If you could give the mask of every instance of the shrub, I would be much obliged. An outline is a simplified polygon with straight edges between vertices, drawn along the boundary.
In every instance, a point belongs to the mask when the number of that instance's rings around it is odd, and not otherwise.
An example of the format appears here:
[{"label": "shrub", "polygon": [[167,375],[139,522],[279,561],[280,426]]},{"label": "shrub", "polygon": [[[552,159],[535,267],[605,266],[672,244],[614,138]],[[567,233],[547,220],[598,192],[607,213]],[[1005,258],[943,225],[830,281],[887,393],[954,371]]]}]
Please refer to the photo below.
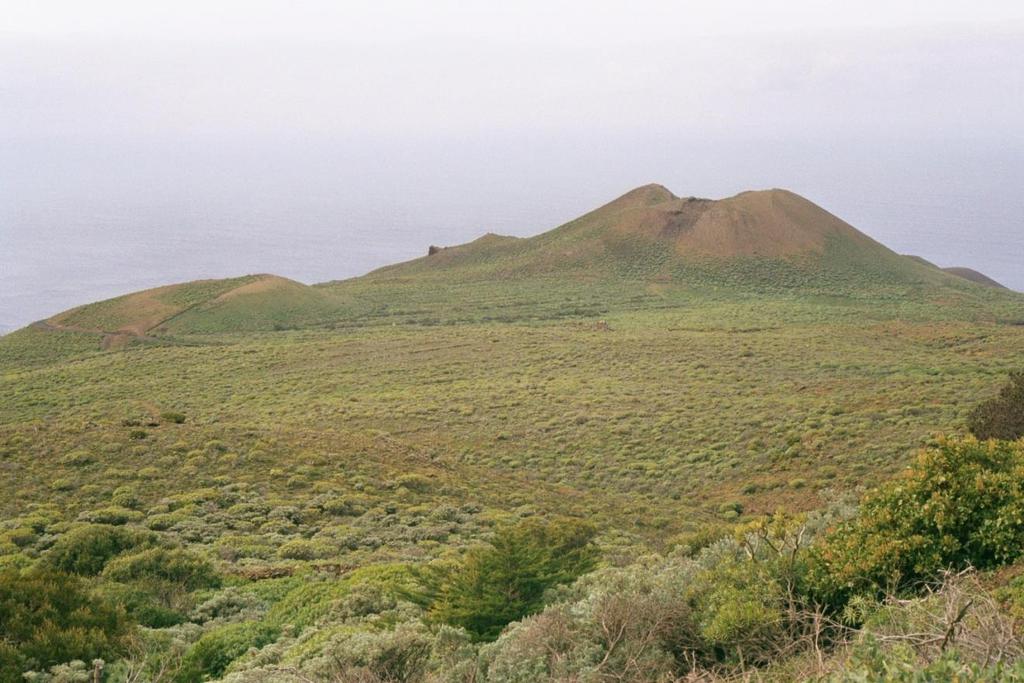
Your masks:
[{"label": "shrub", "polygon": [[145,525],[150,529],[156,531],[164,531],[171,528],[183,520],[187,519],[187,515],[180,514],[180,511],[173,513],[162,513],[149,516],[145,521]]},{"label": "shrub", "polygon": [[140,520],[144,517],[141,512],[118,506],[117,504],[96,510],[84,512],[79,517],[84,521],[106,525],[122,525]]},{"label": "shrub", "polygon": [[487,672],[486,680],[496,682],[590,680],[657,681],[679,679],[675,652],[692,651],[698,647],[697,625],[687,593],[697,566],[689,559],[664,561],[644,561],[629,567],[601,569],[581,578],[571,590],[574,600],[552,606],[509,627],[497,641],[481,648],[481,658]]},{"label": "shrub", "polygon": [[295,587],[272,606],[268,614],[268,622],[284,626],[291,626],[298,632],[315,623],[331,610],[332,603],[345,595],[350,590],[346,582],[330,581],[310,581]]},{"label": "shrub", "polygon": [[409,592],[412,583],[410,571],[405,565],[389,564],[368,566],[355,570],[341,580],[307,580],[297,585],[275,602],[269,611],[267,621],[280,626],[290,625],[296,632],[300,632],[335,610],[338,605],[352,590],[367,591],[374,587],[387,594],[405,594]]},{"label": "shrub", "polygon": [[474,548],[455,566],[434,565],[420,572],[422,590],[408,597],[428,608],[430,619],[464,628],[477,640],[494,640],[507,624],[540,610],[544,591],[556,585],[569,583],[595,566],[597,552],[592,542],[595,532],[592,527],[574,520],[551,522],[529,519],[512,526],[500,527],[487,546]]},{"label": "shrub", "polygon": [[321,657],[310,664],[320,680],[381,682],[390,681],[412,683],[425,680],[434,638],[422,623],[402,623],[392,630],[343,632],[326,644]]},{"label": "shrub", "polygon": [[151,628],[165,628],[179,624],[186,620],[185,615],[160,603],[150,592],[139,587],[117,583],[105,583],[99,588],[97,593],[112,604],[120,605],[132,620],[144,626]]},{"label": "shrub", "polygon": [[158,541],[158,536],[151,532],[137,529],[104,525],[88,525],[73,528],[61,536],[41,560],[44,566],[63,572],[88,576],[98,575],[110,559],[128,550],[154,546]]},{"label": "shrub", "polygon": [[926,681],[954,681],[958,683],[1024,683],[1024,662],[1001,662],[980,664],[963,660],[960,654],[954,650],[944,653],[937,659],[924,665],[903,653],[895,652],[891,649],[883,651],[875,645],[867,647],[841,669],[827,679],[828,683],[861,683],[867,681],[884,681],[888,683],[920,683]]},{"label": "shrub", "polygon": [[429,491],[433,485],[430,479],[422,475],[414,473],[409,473],[401,476],[397,479],[396,484],[411,491],[421,493]]},{"label": "shrub", "polygon": [[220,623],[250,621],[262,617],[266,610],[266,605],[259,597],[251,593],[245,592],[235,587],[231,587],[214,595],[195,608],[189,617],[195,622],[205,624],[209,622],[216,622]]},{"label": "shrub", "polygon": [[365,509],[352,500],[346,497],[331,497],[322,502],[321,507],[325,513],[335,516],[358,516],[364,513]]},{"label": "shrub", "polygon": [[690,588],[692,602],[696,608],[704,656],[715,658],[728,663],[765,664],[786,640],[784,615],[787,597],[774,572],[762,564],[737,557],[731,554],[701,574]]},{"label": "shrub", "polygon": [[129,509],[136,508],[139,504],[139,500],[134,489],[129,486],[119,486],[113,493],[111,497],[111,502],[116,506]]},{"label": "shrub", "polygon": [[181,666],[175,678],[176,683],[196,683],[213,678],[219,678],[231,663],[253,648],[258,648],[275,640],[277,633],[276,629],[260,622],[245,622],[221,627],[208,632],[189,648],[182,661]]},{"label": "shrub", "polygon": [[1024,437],[1024,371],[1011,373],[1009,382],[1002,388],[998,396],[980,404],[968,416],[968,426],[972,434],[981,439],[991,439],[1014,440]]},{"label": "shrub", "polygon": [[151,548],[134,554],[119,557],[109,562],[103,571],[104,578],[120,582],[159,581],[173,584],[189,591],[220,586],[220,579],[210,562],[195,552],[184,549]]},{"label": "shrub", "polygon": [[1016,559],[1024,548],[1024,450],[1019,445],[1003,442],[982,443],[969,439],[961,441],[943,441],[936,447],[922,452],[912,469],[865,497],[858,516],[833,530],[818,550],[813,579],[821,598],[832,605],[841,605],[852,595],[863,592],[881,594],[888,589],[903,590],[933,578],[945,568],[992,568]]},{"label": "shrub", "polygon": [[318,541],[303,539],[296,539],[283,544],[278,550],[278,556],[283,559],[304,560],[311,560],[324,558],[334,554],[335,550],[328,544]]},{"label": "shrub", "polygon": [[722,503],[718,508],[718,511],[724,520],[736,520],[742,513],[744,508],[741,502],[735,501]]},{"label": "shrub", "polygon": [[183,424],[186,420],[186,416],[179,412],[168,411],[161,413],[161,417],[164,421],[175,424]]},{"label": "shrub", "polygon": [[91,453],[82,449],[77,449],[68,453],[61,458],[61,463],[68,466],[77,467],[83,467],[93,463],[94,459]]},{"label": "shrub", "polygon": [[44,571],[25,576],[10,572],[0,572],[0,655],[0,681],[20,681],[22,672],[31,668],[42,669],[75,659],[90,661],[96,658],[107,658],[120,652],[130,626],[123,612],[103,600],[90,596],[76,577],[57,572]]},{"label": "shrub", "polygon": [[11,530],[0,536],[0,538],[20,548],[24,548],[30,545],[36,541],[38,537],[35,531],[29,527],[20,527]]},{"label": "shrub", "polygon": [[76,660],[51,667],[47,673],[35,671],[23,673],[23,679],[28,683],[93,683],[96,679],[97,670],[102,673],[105,663],[102,659],[97,659],[89,664],[80,660]]}]

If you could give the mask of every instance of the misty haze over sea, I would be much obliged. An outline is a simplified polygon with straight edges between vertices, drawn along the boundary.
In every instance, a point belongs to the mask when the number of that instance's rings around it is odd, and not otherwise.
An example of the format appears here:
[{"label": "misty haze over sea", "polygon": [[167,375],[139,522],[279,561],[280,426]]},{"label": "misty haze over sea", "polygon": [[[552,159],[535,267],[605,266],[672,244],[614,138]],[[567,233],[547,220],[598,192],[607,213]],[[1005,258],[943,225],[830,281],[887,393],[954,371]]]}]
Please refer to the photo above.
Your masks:
[{"label": "misty haze over sea", "polygon": [[269,272],[311,283],[356,276],[383,265],[421,256],[430,244],[449,245],[468,241],[488,231],[525,236],[547,230],[646,182],[660,182],[679,195],[727,196],[743,190],[779,186],[801,193],[898,252],[918,254],[942,266],[974,267],[1012,288],[1024,291],[1024,199],[1017,190],[1024,182],[1024,156],[1019,149],[974,147],[970,150],[848,145],[830,148],[745,145],[731,142],[696,144],[634,137],[601,140],[532,138],[447,141],[401,145],[356,145],[270,150],[254,146],[241,150],[202,144],[176,149],[71,150],[40,146],[32,157],[18,160],[25,173],[0,190],[0,328],[7,332],[70,307],[149,287],[200,278]]}]

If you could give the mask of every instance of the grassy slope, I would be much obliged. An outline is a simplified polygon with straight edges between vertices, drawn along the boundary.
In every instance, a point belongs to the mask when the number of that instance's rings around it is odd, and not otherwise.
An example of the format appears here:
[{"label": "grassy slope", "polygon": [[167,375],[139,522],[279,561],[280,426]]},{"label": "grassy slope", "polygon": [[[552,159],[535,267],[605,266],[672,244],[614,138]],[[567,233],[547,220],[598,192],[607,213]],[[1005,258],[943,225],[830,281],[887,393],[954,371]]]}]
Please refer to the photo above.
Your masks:
[{"label": "grassy slope", "polygon": [[143,335],[192,307],[211,300],[234,288],[251,283],[256,277],[246,277],[222,280],[204,280],[156,288],[78,307],[52,317],[45,322],[51,326],[82,331],[105,332],[122,332],[138,335]]},{"label": "grassy slope", "polygon": [[990,287],[1005,289],[1004,285],[973,269],[962,267],[949,267],[942,270],[945,272],[960,277],[975,283]]},{"label": "grassy slope", "polygon": [[[103,500],[116,485],[140,481],[139,467],[155,466],[148,505],[167,495],[241,478],[297,502],[308,498],[314,481],[352,492],[351,472],[370,468],[385,480],[410,472],[428,472],[469,499],[506,511],[525,505],[595,514],[611,527],[658,542],[716,514],[722,501],[739,500],[751,514],[783,507],[814,508],[824,488],[846,489],[901,466],[910,450],[935,430],[949,429],[1024,352],[1024,329],[1004,324],[932,319],[926,307],[737,296],[603,316],[612,329],[598,329],[593,319],[424,326],[407,325],[219,336],[214,346],[139,347],[118,353],[83,353],[75,361],[8,365],[0,387],[0,441],[7,445],[5,485],[22,490],[3,513],[15,515],[30,501],[50,500],[49,479],[85,477],[60,504],[71,517]],[[156,427],[139,443],[128,423],[144,423],[165,410],[180,410],[190,417],[186,425]],[[84,445],[98,460],[84,470],[60,458]],[[224,441],[230,459],[206,448],[210,440]]]}]

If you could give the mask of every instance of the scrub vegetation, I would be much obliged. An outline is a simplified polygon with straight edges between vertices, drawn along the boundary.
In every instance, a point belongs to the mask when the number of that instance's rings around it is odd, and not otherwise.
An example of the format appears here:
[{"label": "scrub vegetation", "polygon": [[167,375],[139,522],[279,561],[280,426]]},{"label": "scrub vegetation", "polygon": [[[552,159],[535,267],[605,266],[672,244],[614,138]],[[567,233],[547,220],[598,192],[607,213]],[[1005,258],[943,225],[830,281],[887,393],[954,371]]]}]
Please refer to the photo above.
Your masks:
[{"label": "scrub vegetation", "polygon": [[527,240],[490,236],[353,280],[311,286],[263,275],[166,287],[74,309],[0,339],[0,681],[258,682],[818,680],[1023,680],[1024,445],[1020,428],[1024,296],[965,280],[884,248],[800,197],[774,190],[711,203],[647,186],[554,231]]}]

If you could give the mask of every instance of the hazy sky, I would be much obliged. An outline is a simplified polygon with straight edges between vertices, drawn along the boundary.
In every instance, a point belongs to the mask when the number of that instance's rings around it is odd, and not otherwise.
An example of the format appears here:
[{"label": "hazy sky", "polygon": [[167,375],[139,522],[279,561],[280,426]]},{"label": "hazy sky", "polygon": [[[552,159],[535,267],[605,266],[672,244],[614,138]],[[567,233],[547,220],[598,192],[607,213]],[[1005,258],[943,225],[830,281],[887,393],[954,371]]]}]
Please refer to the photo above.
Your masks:
[{"label": "hazy sky", "polygon": [[[680,194],[724,196],[749,188],[784,186],[805,195],[900,251],[914,251],[943,263],[975,266],[1024,290],[1024,198],[1024,2],[964,1],[503,2],[33,1],[0,0],[0,275],[11,294],[0,293],[0,325],[20,324],[75,303],[170,280],[270,270],[308,281],[345,277],[422,252],[426,244],[460,242],[488,230],[525,235],[545,230],[638,184],[658,180]],[[65,286],[33,294],[35,286],[56,276]]]},{"label": "hazy sky", "polygon": [[352,41],[377,44],[425,37],[466,36],[522,42],[535,40],[587,46],[610,42],[642,42],[652,39],[675,39],[682,36],[766,33],[834,28],[845,29],[905,27],[955,23],[981,25],[1024,20],[1024,10],[1015,0],[867,0],[855,3],[838,0],[738,0],[654,2],[591,0],[521,0],[517,2],[457,1],[305,0],[298,2],[255,0],[171,1],[97,0],[85,4],[76,0],[35,0],[4,3],[4,21],[8,31],[36,35],[68,36],[78,34],[121,35],[130,37],[237,38],[276,36]]}]

